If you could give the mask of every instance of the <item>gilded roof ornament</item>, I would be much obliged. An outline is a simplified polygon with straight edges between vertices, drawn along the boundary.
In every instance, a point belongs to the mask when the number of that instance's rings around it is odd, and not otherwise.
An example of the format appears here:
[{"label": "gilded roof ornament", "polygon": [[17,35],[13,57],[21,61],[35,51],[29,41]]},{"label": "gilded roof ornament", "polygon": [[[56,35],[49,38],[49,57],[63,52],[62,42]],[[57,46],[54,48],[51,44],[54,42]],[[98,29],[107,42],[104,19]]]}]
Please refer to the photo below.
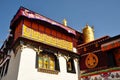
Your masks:
[{"label": "gilded roof ornament", "polygon": [[67,26],[67,20],[65,19],[63,19],[63,25],[66,26]]}]

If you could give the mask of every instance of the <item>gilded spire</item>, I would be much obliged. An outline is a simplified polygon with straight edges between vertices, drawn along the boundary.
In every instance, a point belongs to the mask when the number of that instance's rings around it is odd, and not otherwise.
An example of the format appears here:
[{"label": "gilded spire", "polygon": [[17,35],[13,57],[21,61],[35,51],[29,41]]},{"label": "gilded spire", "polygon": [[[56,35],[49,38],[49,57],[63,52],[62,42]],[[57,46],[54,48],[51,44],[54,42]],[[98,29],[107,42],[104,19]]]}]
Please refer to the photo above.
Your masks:
[{"label": "gilded spire", "polygon": [[67,20],[65,19],[63,19],[63,25],[66,26],[67,26]]},{"label": "gilded spire", "polygon": [[84,42],[86,43],[94,40],[94,28],[90,27],[87,23],[85,27],[83,30]]}]

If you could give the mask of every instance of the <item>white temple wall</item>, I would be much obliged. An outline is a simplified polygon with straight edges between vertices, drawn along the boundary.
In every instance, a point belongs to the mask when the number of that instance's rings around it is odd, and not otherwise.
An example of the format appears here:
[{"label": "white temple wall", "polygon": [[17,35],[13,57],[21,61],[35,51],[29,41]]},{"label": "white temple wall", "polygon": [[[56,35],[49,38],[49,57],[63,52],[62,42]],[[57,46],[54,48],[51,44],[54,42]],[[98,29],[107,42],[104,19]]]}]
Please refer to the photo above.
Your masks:
[{"label": "white temple wall", "polygon": [[[33,49],[29,48],[25,48],[25,50],[24,48],[21,54],[21,58],[20,63],[18,76],[17,80],[41,80],[39,79],[44,80],[78,80],[78,74],[74,73],[76,74],[72,73],[67,73],[66,66],[66,62],[65,58],[61,56],[59,57],[60,71],[58,74],[54,74],[39,72],[38,71],[35,67],[36,53]],[[78,71],[77,68],[77,62],[75,62],[75,67],[77,72]]]},{"label": "white temple wall", "polygon": [[15,56],[13,51],[10,52],[10,56],[11,56],[8,68],[8,70],[7,74],[3,77],[2,78],[1,80],[17,80],[18,72],[20,59],[21,53],[20,55],[20,50],[19,50],[16,56]]}]

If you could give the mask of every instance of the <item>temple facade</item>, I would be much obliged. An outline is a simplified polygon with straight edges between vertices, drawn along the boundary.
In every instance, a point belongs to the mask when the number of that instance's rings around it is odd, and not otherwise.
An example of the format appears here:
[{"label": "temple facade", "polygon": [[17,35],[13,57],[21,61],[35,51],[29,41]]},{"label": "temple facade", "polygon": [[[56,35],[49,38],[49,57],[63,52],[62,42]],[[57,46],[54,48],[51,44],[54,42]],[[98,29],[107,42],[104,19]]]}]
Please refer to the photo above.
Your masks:
[{"label": "temple facade", "polygon": [[1,57],[0,72],[0,76],[1,80],[78,80],[79,78],[79,55],[77,52],[77,44],[78,40],[77,38],[81,36],[81,33],[67,26],[66,21],[64,20],[63,24],[61,24],[48,18],[34,12],[23,7],[20,7],[20,8],[12,20],[10,26],[10,30],[11,30],[10,34],[6,40],[1,48],[2,53],[3,51],[3,56]]},{"label": "temple facade", "polygon": [[94,39],[94,27],[90,27],[87,23],[86,25],[82,32],[79,32],[67,26],[67,20],[65,19],[63,20],[63,24],[57,22],[37,13],[21,6],[13,18],[10,23],[10,31],[9,35],[3,44],[0,49],[0,80],[120,80],[120,35],[119,35],[112,37],[108,36],[104,36],[98,39]]}]

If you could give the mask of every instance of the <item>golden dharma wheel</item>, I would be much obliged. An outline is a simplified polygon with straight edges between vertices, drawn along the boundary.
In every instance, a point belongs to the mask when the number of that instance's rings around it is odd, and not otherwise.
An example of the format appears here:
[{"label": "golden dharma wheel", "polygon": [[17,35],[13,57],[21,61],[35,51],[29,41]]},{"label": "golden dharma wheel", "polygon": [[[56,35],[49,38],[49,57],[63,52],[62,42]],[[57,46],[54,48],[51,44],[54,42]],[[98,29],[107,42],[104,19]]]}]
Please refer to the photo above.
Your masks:
[{"label": "golden dharma wheel", "polygon": [[87,68],[95,68],[98,64],[98,58],[95,54],[91,53],[89,53],[85,60],[85,65],[86,63]]},{"label": "golden dharma wheel", "polygon": [[94,40],[94,29],[88,25],[86,25],[86,26],[83,30],[84,42],[86,43]]}]

